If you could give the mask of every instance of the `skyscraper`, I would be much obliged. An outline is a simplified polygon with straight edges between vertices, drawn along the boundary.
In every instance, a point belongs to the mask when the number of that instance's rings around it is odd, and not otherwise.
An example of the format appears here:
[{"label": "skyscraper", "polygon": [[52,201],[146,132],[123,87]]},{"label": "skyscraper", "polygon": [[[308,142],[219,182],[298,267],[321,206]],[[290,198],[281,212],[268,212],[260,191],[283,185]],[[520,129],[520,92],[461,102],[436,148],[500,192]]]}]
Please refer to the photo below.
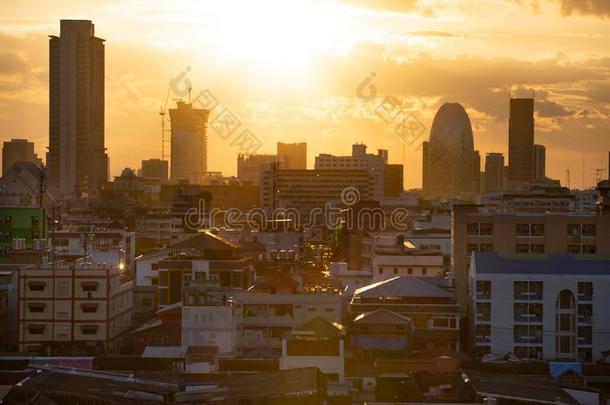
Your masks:
[{"label": "skyscraper", "polygon": [[15,163],[19,161],[32,162],[39,166],[43,163],[34,152],[34,143],[29,142],[25,139],[11,139],[11,141],[7,141],[3,143],[2,156],[2,172],[3,174]]},{"label": "skyscraper", "polygon": [[533,151],[533,180],[538,182],[543,181],[546,177],[545,164],[546,166],[546,151],[545,146],[535,144]]},{"label": "skyscraper", "polygon": [[288,169],[296,169],[303,170],[307,169],[307,145],[305,142],[297,143],[289,143],[277,142],[277,155],[279,159],[285,161]]},{"label": "skyscraper", "polygon": [[503,181],[504,183],[504,155],[501,153],[489,153],[486,155],[485,166],[485,191],[487,192],[502,191],[504,188]]},{"label": "skyscraper", "polygon": [[107,182],[108,170],[108,157],[105,151],[104,132],[104,40],[94,36],[94,26],[90,20],[60,20],[60,36],[49,36],[49,149],[47,156],[48,171],[50,180],[57,185],[62,192],[67,193],[76,191],[95,192],[102,183]]},{"label": "skyscraper", "polygon": [[534,155],[534,98],[510,98],[510,105],[509,130],[509,154],[508,159],[509,171],[508,175],[509,179],[514,185],[526,183],[532,180],[534,172],[534,167],[533,163]]},{"label": "skyscraper", "polygon": [[204,176],[207,170],[207,133],[206,133],[209,110],[203,109],[194,109],[191,104],[186,103],[178,100],[176,109],[170,109],[171,131],[171,179],[180,180],[188,180],[190,184],[201,184]]},{"label": "skyscraper", "polygon": [[459,103],[446,103],[441,106],[437,112],[432,125],[429,143],[424,145],[424,165],[423,169],[424,175],[424,197],[431,199],[437,199],[458,198],[463,195],[477,191],[473,180],[475,168],[475,153],[473,145],[473,135],[470,120],[464,108]]}]

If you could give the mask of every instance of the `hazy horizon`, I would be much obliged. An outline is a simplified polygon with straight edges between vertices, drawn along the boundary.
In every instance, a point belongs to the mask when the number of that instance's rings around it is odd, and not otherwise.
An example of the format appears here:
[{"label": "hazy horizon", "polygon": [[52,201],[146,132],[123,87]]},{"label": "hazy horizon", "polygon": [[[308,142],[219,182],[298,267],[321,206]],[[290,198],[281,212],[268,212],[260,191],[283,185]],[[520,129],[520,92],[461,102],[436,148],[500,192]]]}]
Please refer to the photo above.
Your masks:
[{"label": "hazy horizon", "polygon": [[[530,96],[534,92],[536,100],[536,143],[547,146],[547,176],[566,182],[566,169],[570,169],[572,187],[594,186],[594,168],[606,168],[610,141],[610,4],[606,1],[545,0],[371,1],[365,0],[323,1],[200,2],[124,1],[62,2],[61,16],[56,15],[59,3],[26,1],[0,5],[0,141],[23,137],[36,143],[36,151],[43,159],[48,142],[48,35],[59,35],[59,19],[86,19],[94,22],[96,36],[106,39],[106,145],[110,159],[110,176],[119,175],[124,167],[138,168],[142,159],[161,157],[159,106],[163,104],[169,81],[189,67],[188,77],[193,86],[193,96],[208,88],[222,107],[228,107],[263,143],[258,153],[275,153],[276,142],[308,142],[308,166],[312,169],[315,156],[321,153],[350,154],[352,142],[364,142],[374,154],[378,148],[389,149],[391,163],[403,163],[401,139],[395,131],[396,122],[386,123],[370,111],[374,101],[364,102],[357,88],[372,74],[378,100],[391,95],[425,128],[423,135],[405,149],[405,188],[421,187],[421,152],[417,145],[428,138],[435,111],[445,102],[460,102],[468,112],[473,128],[475,148],[480,151],[483,165],[486,152],[503,152],[507,159],[509,96]],[[208,129],[208,170],[235,176],[238,148]],[[176,105],[172,95],[168,107]]]}]

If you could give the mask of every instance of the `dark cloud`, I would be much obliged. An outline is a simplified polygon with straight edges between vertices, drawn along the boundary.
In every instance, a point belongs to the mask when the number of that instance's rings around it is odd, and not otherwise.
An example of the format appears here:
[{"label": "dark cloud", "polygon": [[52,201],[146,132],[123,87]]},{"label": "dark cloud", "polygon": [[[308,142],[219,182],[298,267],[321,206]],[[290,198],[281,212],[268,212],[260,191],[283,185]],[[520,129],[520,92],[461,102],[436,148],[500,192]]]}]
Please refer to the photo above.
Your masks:
[{"label": "dark cloud", "polygon": [[603,17],[610,17],[610,0],[557,0],[560,4],[563,13],[567,15],[575,14],[588,15],[593,15]]},{"label": "dark cloud", "polygon": [[536,98],[535,105],[538,116],[543,117],[563,117],[573,115],[574,111],[568,109],[562,105],[554,101]]}]

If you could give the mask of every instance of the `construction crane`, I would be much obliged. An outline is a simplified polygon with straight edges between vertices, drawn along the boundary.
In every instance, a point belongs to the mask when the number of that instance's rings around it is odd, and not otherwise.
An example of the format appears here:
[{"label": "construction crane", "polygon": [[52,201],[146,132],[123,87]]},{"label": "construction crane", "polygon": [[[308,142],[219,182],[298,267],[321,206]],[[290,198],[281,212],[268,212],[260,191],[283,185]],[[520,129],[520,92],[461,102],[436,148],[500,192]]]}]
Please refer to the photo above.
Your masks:
[{"label": "construction crane", "polygon": [[165,151],[165,144],[171,141],[170,139],[166,139],[165,136],[166,132],[172,132],[165,129],[165,118],[167,110],[167,106],[172,85],[173,78],[169,83],[164,104],[160,108],[159,114],[161,117],[161,160],[168,160]]}]

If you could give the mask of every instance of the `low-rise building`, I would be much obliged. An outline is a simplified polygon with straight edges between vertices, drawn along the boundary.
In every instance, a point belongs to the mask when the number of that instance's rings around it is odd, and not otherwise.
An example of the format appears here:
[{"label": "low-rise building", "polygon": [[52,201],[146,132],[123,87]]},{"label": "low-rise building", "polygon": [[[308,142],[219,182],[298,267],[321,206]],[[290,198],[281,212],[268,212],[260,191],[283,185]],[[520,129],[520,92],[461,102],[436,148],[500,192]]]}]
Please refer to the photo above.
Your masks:
[{"label": "low-rise building", "polygon": [[491,253],[475,253],[471,262],[470,277],[471,347],[479,359],[485,355],[502,356],[511,353],[521,359],[533,361],[541,361],[554,359],[593,362],[602,358],[602,352],[610,348],[610,313],[607,309],[610,290],[610,255],[543,254],[533,255],[522,255]]},{"label": "low-rise building", "polygon": [[443,287],[444,280],[430,277],[396,276],[396,277],[375,283],[356,290],[349,305],[350,315],[355,318],[359,315],[381,309],[385,309],[406,316],[412,320],[414,328],[411,349],[412,353],[435,349],[447,349],[455,351],[459,350],[459,308],[454,293]]},{"label": "low-rise building", "polygon": [[119,349],[121,336],[132,326],[132,282],[122,283],[121,278],[122,271],[116,266],[106,266],[76,263],[72,266],[57,265],[53,268],[27,267],[19,270],[19,304],[18,308],[19,320],[18,327],[20,351],[43,354],[56,354],[102,353]]}]

